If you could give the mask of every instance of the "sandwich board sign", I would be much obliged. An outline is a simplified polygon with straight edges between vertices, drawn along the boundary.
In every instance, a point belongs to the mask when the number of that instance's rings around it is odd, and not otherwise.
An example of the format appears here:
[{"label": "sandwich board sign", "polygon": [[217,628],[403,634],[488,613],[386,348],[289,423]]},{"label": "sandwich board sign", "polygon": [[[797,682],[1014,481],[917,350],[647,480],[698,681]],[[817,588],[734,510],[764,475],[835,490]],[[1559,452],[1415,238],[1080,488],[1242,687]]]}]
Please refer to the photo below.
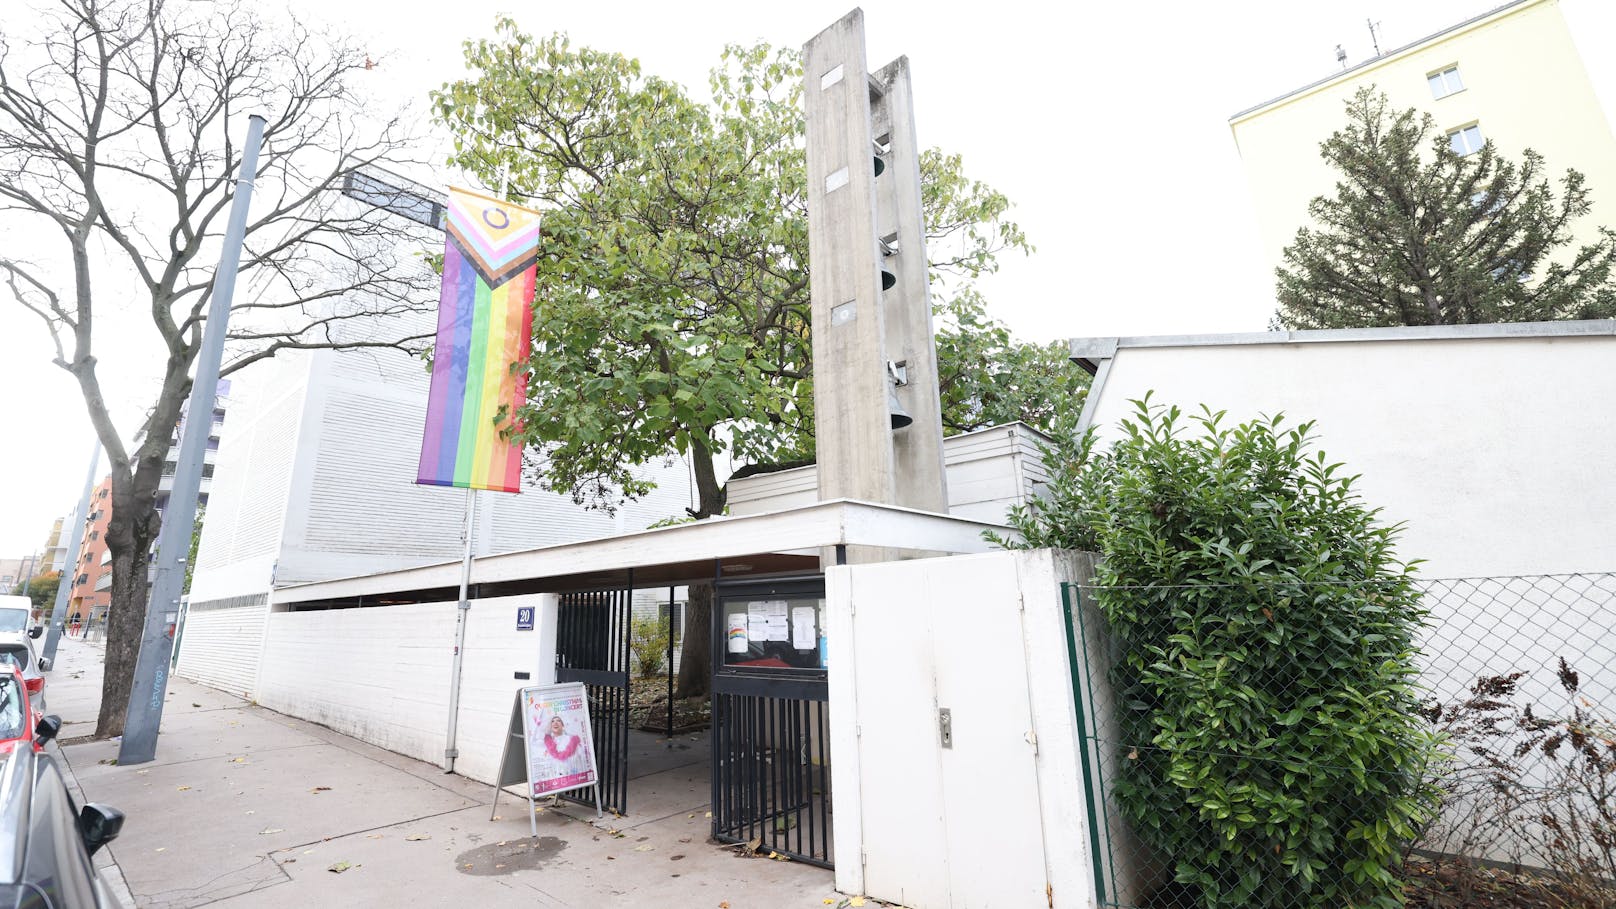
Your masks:
[{"label": "sandwich board sign", "polygon": [[546,686],[527,687],[516,691],[491,808],[491,820],[502,788],[515,783],[525,783],[531,834],[536,836],[535,802],[537,798],[588,787],[596,787],[595,800],[598,816],[602,816],[598,785],[598,775],[585,684],[576,682]]}]

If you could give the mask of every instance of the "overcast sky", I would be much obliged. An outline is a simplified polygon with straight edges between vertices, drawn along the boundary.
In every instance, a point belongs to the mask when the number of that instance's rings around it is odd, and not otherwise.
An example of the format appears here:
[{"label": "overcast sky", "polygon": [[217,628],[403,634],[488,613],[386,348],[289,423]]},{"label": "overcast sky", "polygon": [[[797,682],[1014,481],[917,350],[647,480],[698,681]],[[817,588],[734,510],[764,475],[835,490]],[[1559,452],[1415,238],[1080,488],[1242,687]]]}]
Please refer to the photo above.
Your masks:
[{"label": "overcast sky", "polygon": [[[1380,22],[1380,47],[1387,51],[1499,5],[1491,0],[1340,0],[1328,4],[1269,0],[1090,4],[1039,2],[865,2],[870,68],[903,54],[913,63],[919,140],[963,155],[969,173],[1006,193],[1038,252],[1008,259],[986,286],[992,311],[1026,341],[1078,336],[1263,330],[1272,308],[1272,279],[1262,261],[1246,181],[1227,123],[1230,114],[1337,71],[1333,48],[1342,43],[1354,64],[1372,55],[1367,19]],[[415,100],[424,117],[426,91],[461,73],[460,41],[490,34],[496,13],[509,9],[530,33],[569,32],[574,42],[640,58],[646,71],[680,81],[704,98],[707,72],[727,42],[798,46],[852,8],[845,0],[800,0],[794,3],[726,2],[511,3],[507,0],[458,0],[452,4],[291,0],[293,14],[364,35],[384,64],[371,74],[386,93]],[[0,557],[22,556],[41,545],[52,518],[70,511],[78,497],[93,437],[77,388],[55,365],[43,327],[8,299],[0,299],[0,388],[7,389],[0,474]],[[1594,0],[1563,0],[1562,6],[1609,116],[1616,93],[1616,59],[1604,60],[1603,45],[1616,30],[1616,4]],[[152,393],[153,372],[132,344],[123,358],[101,354],[121,425],[133,429]],[[153,344],[149,322],[134,342]],[[0,233],[0,247],[12,248],[20,238]]]}]

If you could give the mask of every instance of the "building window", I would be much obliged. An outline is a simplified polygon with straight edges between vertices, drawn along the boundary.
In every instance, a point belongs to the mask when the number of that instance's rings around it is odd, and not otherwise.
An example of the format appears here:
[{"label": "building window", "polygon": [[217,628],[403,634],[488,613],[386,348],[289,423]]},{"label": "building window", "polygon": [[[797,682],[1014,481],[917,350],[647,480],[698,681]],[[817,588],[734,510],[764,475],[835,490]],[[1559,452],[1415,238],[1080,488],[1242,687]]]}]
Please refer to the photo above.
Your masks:
[{"label": "building window", "polygon": [[1435,99],[1440,99],[1465,90],[1456,64],[1440,71],[1432,73],[1427,76],[1428,84]]},{"label": "building window", "polygon": [[1463,156],[1480,150],[1484,144],[1484,140],[1478,124],[1472,124],[1451,131],[1447,134],[1450,142],[1450,147],[1454,153]]}]

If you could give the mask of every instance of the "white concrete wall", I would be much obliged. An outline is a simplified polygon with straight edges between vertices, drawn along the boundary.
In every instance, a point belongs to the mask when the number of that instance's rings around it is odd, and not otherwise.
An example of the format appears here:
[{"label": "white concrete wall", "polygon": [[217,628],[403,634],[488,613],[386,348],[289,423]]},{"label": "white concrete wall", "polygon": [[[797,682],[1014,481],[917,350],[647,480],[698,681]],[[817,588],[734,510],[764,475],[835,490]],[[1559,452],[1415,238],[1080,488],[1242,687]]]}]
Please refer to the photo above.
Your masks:
[{"label": "white concrete wall", "polygon": [[[1079,754],[1080,748],[1059,584],[1076,576],[1072,557],[1043,549],[833,568],[827,571],[835,854],[838,888],[921,909],[975,906],[1090,907],[1095,899]],[[939,744],[938,711],[952,711],[953,747]]]},{"label": "white concrete wall", "polygon": [[[258,699],[264,707],[322,724],[388,750],[436,764],[444,761],[456,605],[443,603],[270,614]],[[463,663],[456,772],[474,779],[492,783],[504,743],[514,693],[524,686],[544,684],[553,679],[553,656],[546,663],[540,648],[540,631],[515,631],[517,606],[544,606],[544,595],[475,600],[469,614]],[[514,678],[520,670],[530,673],[528,681]]]},{"label": "white concrete wall", "polygon": [[1129,401],[1154,390],[1153,403],[1228,410],[1231,422],[1282,412],[1294,422],[1315,420],[1320,449],[1362,478],[1357,488],[1367,503],[1384,508],[1384,520],[1408,524],[1397,551],[1405,558],[1426,559],[1421,575],[1436,578],[1616,570],[1616,421],[1609,416],[1616,393],[1616,337],[1526,337],[1490,339],[1249,344],[1120,349],[1097,401],[1094,424],[1104,438],[1116,438],[1118,421],[1134,411]]}]

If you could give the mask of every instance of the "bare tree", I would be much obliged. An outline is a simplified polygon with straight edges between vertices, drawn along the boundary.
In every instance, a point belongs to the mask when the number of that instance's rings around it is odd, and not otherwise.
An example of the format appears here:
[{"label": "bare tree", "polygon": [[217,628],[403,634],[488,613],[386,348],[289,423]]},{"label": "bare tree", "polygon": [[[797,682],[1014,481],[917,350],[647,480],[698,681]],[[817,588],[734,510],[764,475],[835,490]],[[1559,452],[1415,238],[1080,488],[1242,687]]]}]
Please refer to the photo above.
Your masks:
[{"label": "bare tree", "polygon": [[[186,399],[241,151],[235,140],[251,111],[267,120],[223,375],[285,350],[345,347],[417,348],[424,338],[397,327],[423,321],[392,318],[432,303],[432,277],[418,257],[427,244],[408,221],[340,196],[344,181],[379,162],[396,161],[415,139],[402,116],[373,117],[353,84],[373,65],[361,47],[298,23],[277,27],[238,6],[164,3],[160,0],[59,0],[36,17],[37,32],[15,46],[0,38],[0,218],[34,224],[26,256],[0,250],[0,274],[18,303],[42,319],[55,346],[55,363],[73,375],[110,462],[112,514],[106,537],[113,565],[105,676],[96,736],[121,735],[148,597],[147,570],[160,522],[156,506],[166,453]],[[142,427],[126,446],[102,391],[118,377],[101,375],[96,352],[143,343],[161,366],[161,379]],[[108,330],[108,314],[131,304],[149,312],[151,335]]]}]

